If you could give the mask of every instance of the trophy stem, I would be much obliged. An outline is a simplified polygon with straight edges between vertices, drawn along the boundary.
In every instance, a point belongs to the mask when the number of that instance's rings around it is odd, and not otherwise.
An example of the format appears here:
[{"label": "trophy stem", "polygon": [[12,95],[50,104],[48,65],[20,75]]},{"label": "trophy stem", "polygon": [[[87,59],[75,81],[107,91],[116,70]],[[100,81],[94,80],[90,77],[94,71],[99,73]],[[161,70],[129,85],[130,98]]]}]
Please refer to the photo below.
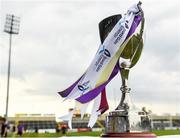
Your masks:
[{"label": "trophy stem", "polygon": [[128,108],[124,106],[130,106],[127,104],[129,104],[126,100],[126,98],[130,98],[128,97],[131,89],[129,88],[128,87],[128,81],[129,73],[130,69],[128,67],[127,62],[122,62],[121,64],[119,60],[120,72],[122,80],[122,84],[120,88],[120,89],[122,93],[121,100],[119,104],[116,109],[117,110],[125,110],[125,108]]}]

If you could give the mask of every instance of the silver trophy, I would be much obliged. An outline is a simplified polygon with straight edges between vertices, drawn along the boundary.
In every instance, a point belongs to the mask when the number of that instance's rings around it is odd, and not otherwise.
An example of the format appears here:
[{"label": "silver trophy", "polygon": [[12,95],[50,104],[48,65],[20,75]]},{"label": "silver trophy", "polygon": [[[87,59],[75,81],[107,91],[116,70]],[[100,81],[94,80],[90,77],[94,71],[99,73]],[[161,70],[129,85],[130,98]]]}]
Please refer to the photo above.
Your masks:
[{"label": "silver trophy", "polygon": [[[131,100],[130,95],[130,90],[131,90],[128,86],[128,81],[130,69],[135,66],[139,59],[140,58],[143,47],[144,41],[143,43],[143,39],[144,21],[145,23],[144,14],[142,10],[138,13],[142,18],[142,20],[140,25],[136,32],[132,37],[124,49],[119,59],[120,75],[121,73],[122,83],[120,89],[122,93],[121,100],[119,104],[115,110],[109,113],[109,114],[106,119],[105,133],[103,137],[109,136],[105,134],[111,134],[138,132],[146,132],[151,130],[151,121],[149,115],[149,113],[144,110],[141,110],[134,105]],[[101,42],[103,42],[106,37],[111,30],[121,17],[121,15],[116,15],[106,18],[99,23],[99,27]],[[141,9],[141,2],[138,3],[139,9]]]}]

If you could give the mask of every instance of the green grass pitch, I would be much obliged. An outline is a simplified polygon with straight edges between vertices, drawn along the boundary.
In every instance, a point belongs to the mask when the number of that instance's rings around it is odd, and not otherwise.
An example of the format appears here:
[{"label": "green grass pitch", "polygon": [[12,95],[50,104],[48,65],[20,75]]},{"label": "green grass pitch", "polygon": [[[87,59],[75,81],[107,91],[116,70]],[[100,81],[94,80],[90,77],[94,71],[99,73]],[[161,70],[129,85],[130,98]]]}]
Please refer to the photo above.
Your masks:
[{"label": "green grass pitch", "polygon": [[[65,135],[60,134],[62,133],[24,133],[22,137],[30,138],[33,137],[56,137],[67,136],[71,137],[72,136],[89,136],[98,137],[103,133],[101,132],[69,132]],[[154,133],[158,136],[169,135],[180,135],[180,130],[157,130],[152,132]],[[8,136],[10,137],[15,137],[13,138],[19,137],[16,134],[12,135],[12,134]]]}]

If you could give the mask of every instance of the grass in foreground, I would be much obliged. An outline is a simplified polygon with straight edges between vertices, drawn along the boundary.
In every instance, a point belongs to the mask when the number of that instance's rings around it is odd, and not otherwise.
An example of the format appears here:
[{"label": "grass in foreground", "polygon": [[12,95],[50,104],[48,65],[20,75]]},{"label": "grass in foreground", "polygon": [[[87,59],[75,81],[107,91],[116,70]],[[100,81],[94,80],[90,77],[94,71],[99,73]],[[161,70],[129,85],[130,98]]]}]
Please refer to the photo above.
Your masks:
[{"label": "grass in foreground", "polygon": [[[72,136],[87,136],[98,137],[103,133],[101,132],[69,132],[65,135],[60,134],[62,133],[24,133],[22,137],[28,137],[26,138],[37,137],[56,137],[67,136],[71,137]],[[154,133],[158,136],[169,135],[180,135],[180,130],[157,130],[152,132]],[[14,137],[15,138],[19,136],[16,135],[14,136],[10,135],[10,137]]]},{"label": "grass in foreground", "polygon": [[[65,135],[63,135],[60,133],[25,133],[21,136],[24,137],[28,137],[26,138],[33,137],[56,137],[67,136],[71,137],[72,136],[90,136],[99,137],[100,136],[102,132],[70,132],[66,133]],[[16,134],[13,136],[14,135],[9,135],[9,137],[13,137],[15,138],[18,137]]]},{"label": "grass in foreground", "polygon": [[180,135],[180,130],[157,130],[152,132],[154,133],[158,136],[169,135]]}]

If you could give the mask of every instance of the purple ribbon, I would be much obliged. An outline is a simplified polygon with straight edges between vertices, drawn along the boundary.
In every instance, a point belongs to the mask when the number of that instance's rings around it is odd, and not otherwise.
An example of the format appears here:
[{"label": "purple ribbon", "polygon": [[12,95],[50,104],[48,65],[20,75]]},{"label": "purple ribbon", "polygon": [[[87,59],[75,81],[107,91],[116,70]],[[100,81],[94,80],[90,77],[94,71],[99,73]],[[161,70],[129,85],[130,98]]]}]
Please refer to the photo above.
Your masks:
[{"label": "purple ribbon", "polygon": [[60,94],[63,98],[68,96],[71,92],[81,79],[84,75],[84,73],[78,80],[69,87],[63,91],[57,93]]},{"label": "purple ribbon", "polygon": [[141,22],[142,18],[139,14],[138,16],[136,16],[135,15],[134,20],[129,31],[127,36],[126,39],[134,33],[136,29],[140,22]]}]

